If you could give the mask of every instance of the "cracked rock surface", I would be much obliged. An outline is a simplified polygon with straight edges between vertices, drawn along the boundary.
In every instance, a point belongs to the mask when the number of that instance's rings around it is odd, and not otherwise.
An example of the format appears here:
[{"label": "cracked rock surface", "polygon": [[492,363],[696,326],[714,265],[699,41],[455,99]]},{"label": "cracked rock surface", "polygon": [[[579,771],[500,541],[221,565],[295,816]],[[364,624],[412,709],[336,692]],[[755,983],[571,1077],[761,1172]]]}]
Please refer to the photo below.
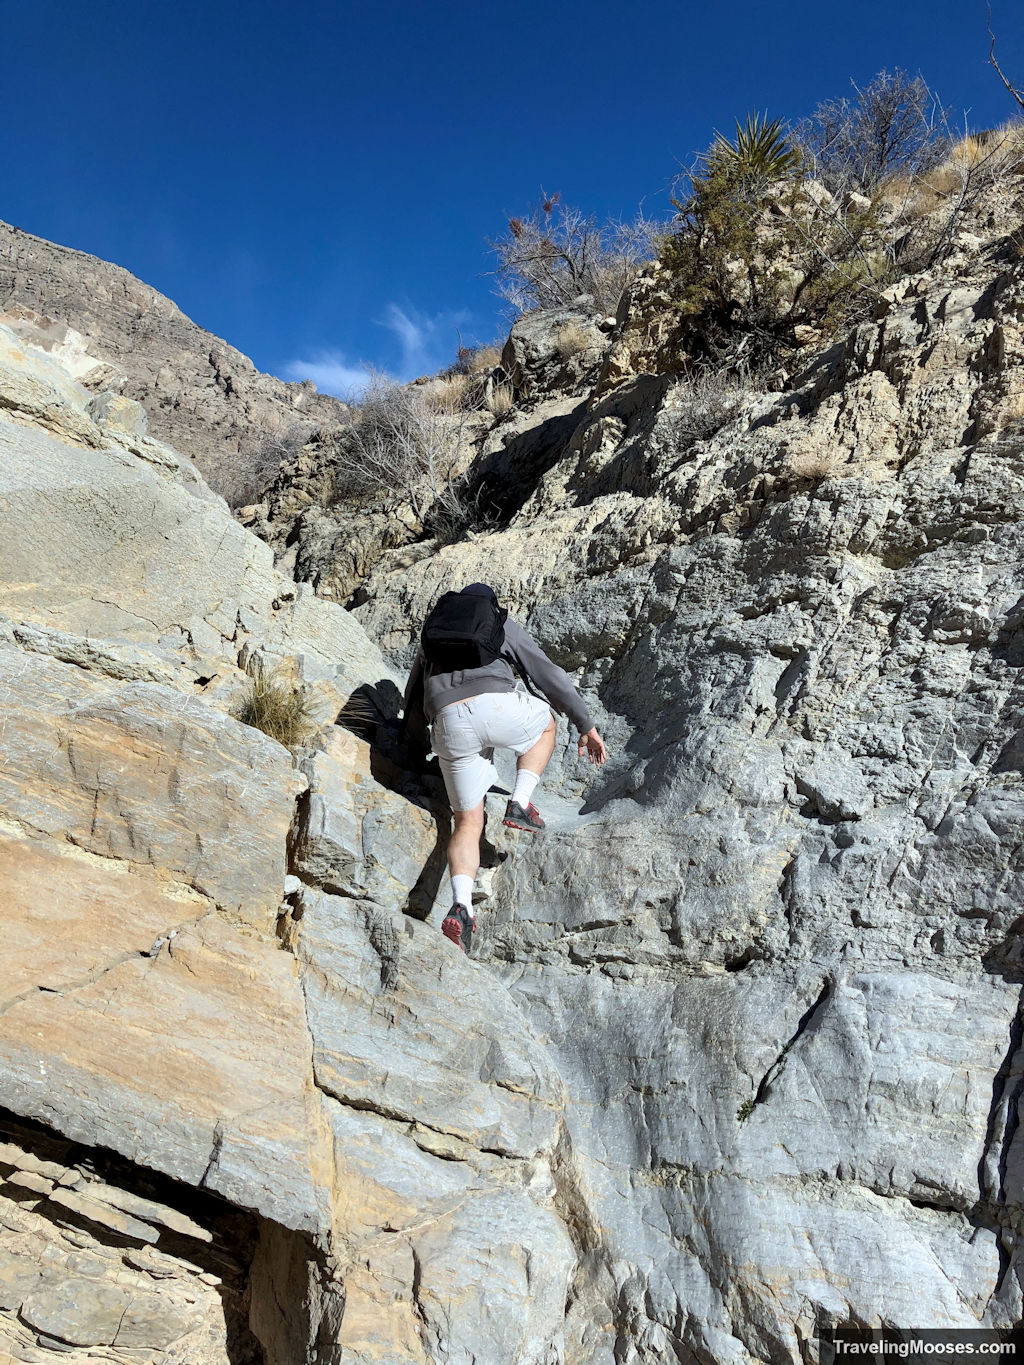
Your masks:
[{"label": "cracked rock surface", "polygon": [[[686,381],[643,358],[651,289],[626,298],[614,331],[595,322],[576,364],[547,363],[559,318],[523,319],[510,346],[521,375],[514,411],[480,428],[467,473],[495,491],[501,512],[492,528],[441,548],[375,507],[360,511],[358,544],[320,526],[311,483],[254,515],[270,544],[235,524],[185,460],[149,436],[138,413],[79,390],[54,358],[0,331],[0,508],[24,533],[0,546],[0,854],[11,948],[0,1006],[0,1341],[11,1357],[337,1365],[654,1365],[809,1360],[817,1322],[1003,1326],[1020,1319],[1024,1085],[1021,932],[1024,435],[1024,265],[993,229],[930,274],[894,285],[876,314],[694,435]],[[430,796],[360,735],[366,704],[391,715],[423,614],[439,591],[487,579],[584,691],[612,752],[606,769],[584,771],[564,727],[538,800],[549,825],[541,840],[504,829],[492,795],[472,960],[437,934],[445,824]],[[277,662],[317,700],[320,732],[293,754],[232,716],[253,659]],[[207,1274],[232,1227],[230,1284],[217,1303],[190,1290],[188,1263]]]},{"label": "cracked rock surface", "polygon": [[[874,319],[795,367],[782,390],[751,394],[715,433],[688,435],[686,382],[671,374],[627,372],[566,410],[575,422],[570,433],[544,431],[557,392],[537,394],[534,476],[501,528],[412,559],[385,551],[359,589],[355,614],[397,662],[408,663],[421,619],[438,592],[483,578],[578,680],[613,754],[605,770],[584,773],[565,729],[538,801],[550,828],[536,841],[501,829],[499,796],[488,812],[495,864],[480,918],[478,959],[498,974],[545,1043],[568,1092],[564,1118],[589,1234],[567,1299],[566,1360],[603,1365],[674,1360],[800,1360],[818,1321],[971,1326],[1014,1323],[1022,1308],[1021,848],[1023,842],[1020,523],[1024,517],[1024,271],[1003,240],[987,244],[891,289]],[[522,468],[522,413],[509,440],[508,487]],[[500,423],[480,456],[494,466]]]},{"label": "cracked rock surface", "polygon": [[[336,719],[393,711],[399,679],[351,615],[275,571],[269,548],[240,527],[182,459],[150,440],[139,412],[100,429],[89,414],[107,412],[48,356],[0,328],[0,392],[15,395],[0,413],[0,507],[21,532],[0,547],[0,881],[4,894],[4,972],[0,998],[0,1361],[89,1360],[221,1365],[459,1360],[546,1362],[558,1351],[575,1248],[558,1208],[565,1086],[505,987],[424,923],[440,878],[441,835],[431,811],[400,794],[408,779]],[[234,717],[254,660],[278,666],[312,698],[318,731],[295,753]]]}]

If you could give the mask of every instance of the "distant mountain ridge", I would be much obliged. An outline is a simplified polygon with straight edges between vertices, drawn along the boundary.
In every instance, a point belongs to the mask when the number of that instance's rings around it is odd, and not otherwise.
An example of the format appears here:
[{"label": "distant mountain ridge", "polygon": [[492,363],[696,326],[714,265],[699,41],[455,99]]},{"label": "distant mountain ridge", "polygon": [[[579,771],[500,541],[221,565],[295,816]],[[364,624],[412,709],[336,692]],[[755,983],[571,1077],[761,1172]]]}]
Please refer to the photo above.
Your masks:
[{"label": "distant mountain ridge", "polygon": [[294,446],[314,429],[340,421],[348,409],[339,399],[318,393],[312,382],[290,383],[260,372],[246,355],[189,319],[172,301],[119,266],[0,222],[0,320],[30,343],[57,354],[85,387],[99,390],[116,388],[145,407],[153,434],[190,456],[215,488],[236,502],[242,497],[250,468],[278,446]]}]

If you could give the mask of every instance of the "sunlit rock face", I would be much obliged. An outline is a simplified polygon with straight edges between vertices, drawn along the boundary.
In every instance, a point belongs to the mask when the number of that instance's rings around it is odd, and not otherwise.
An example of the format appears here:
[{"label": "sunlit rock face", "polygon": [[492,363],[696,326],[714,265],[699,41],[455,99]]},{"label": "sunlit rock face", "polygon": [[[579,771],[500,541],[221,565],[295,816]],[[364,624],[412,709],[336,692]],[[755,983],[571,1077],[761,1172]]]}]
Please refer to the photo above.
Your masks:
[{"label": "sunlit rock face", "polygon": [[192,322],[173,302],[123,268],[0,222],[0,321],[38,351],[55,359],[68,377],[87,388],[115,419],[118,405],[141,403],[154,433],[193,460],[217,491],[242,501],[259,487],[250,476],[256,467],[271,472],[285,453],[294,453],[314,431],[346,420],[346,404],[317,390],[313,383],[288,383],[258,371],[252,361],[234,347]]},{"label": "sunlit rock face", "polygon": [[[503,526],[414,561],[386,553],[359,590],[355,614],[398,663],[408,661],[418,622],[438,591],[483,577],[579,682],[613,752],[607,769],[585,774],[566,733],[538,801],[551,826],[542,840],[509,835],[492,807],[493,862],[479,951],[546,1042],[567,1089],[566,1129],[588,1228],[568,1305],[567,1358],[586,1362],[797,1358],[819,1322],[1011,1323],[1020,1314],[1020,923],[1022,582],[1019,525],[1024,509],[1022,274],[994,242],[985,255],[958,258],[944,274],[902,282],[879,312],[773,392],[750,395],[717,432],[693,440],[685,380],[637,373],[590,401],[539,394],[572,415],[567,435],[540,406],[534,477]],[[494,459],[500,423],[480,459]]]},{"label": "sunlit rock face", "polygon": [[[150,435],[142,408],[83,387],[68,355],[0,336],[0,680],[0,866],[6,923],[0,1030],[0,1345],[12,1359],[416,1365],[653,1365],[665,1361],[799,1361],[819,1322],[997,1326],[1021,1316],[1020,980],[1021,717],[1024,467],[1021,269],[996,240],[894,289],[872,319],[695,431],[691,387],[624,343],[653,294],[639,289],[614,330],[578,309],[583,344],[572,364],[554,363],[561,318],[524,319],[507,349],[521,386],[510,414],[476,422],[463,464],[499,508],[488,525],[442,546],[398,508],[361,508],[354,550],[337,507],[315,518],[312,481],[290,501],[281,485],[251,518],[271,544],[240,526],[186,458]],[[501,827],[502,794],[491,796],[474,952],[468,959],[438,933],[446,820],[435,785],[398,767],[386,734],[423,614],[438,592],[483,578],[579,683],[612,751],[606,769],[586,771],[565,728],[538,799],[549,826],[539,839]],[[317,728],[289,749],[237,719],[259,661],[307,691]]]}]

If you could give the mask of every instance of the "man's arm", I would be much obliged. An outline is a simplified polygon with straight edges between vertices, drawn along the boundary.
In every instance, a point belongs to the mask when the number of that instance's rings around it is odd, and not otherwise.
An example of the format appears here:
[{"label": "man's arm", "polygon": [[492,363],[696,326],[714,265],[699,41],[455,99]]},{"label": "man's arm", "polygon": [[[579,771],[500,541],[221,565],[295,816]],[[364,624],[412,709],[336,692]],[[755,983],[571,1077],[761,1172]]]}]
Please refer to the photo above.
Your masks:
[{"label": "man's arm", "polygon": [[508,620],[505,626],[505,648],[515,665],[540,691],[554,708],[568,717],[584,736],[594,728],[594,722],[582,698],[566,672],[550,660],[528,633],[514,621]]}]

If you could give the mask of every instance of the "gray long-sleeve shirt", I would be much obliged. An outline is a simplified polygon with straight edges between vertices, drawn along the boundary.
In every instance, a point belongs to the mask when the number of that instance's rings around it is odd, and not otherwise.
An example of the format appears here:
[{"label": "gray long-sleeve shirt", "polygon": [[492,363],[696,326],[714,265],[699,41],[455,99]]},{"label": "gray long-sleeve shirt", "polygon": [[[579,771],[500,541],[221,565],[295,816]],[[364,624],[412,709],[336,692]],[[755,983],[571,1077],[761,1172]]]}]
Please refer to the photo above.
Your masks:
[{"label": "gray long-sleeve shirt", "polygon": [[501,656],[492,663],[478,668],[445,672],[436,671],[425,661],[422,651],[418,654],[407,685],[405,697],[406,715],[421,680],[423,685],[423,710],[427,719],[432,721],[439,710],[448,705],[482,693],[515,691],[516,676],[513,667],[541,693],[555,709],[568,716],[581,733],[588,732],[594,724],[585,703],[566,672],[550,660],[525,629],[508,619],[504,628],[504,645]]}]

